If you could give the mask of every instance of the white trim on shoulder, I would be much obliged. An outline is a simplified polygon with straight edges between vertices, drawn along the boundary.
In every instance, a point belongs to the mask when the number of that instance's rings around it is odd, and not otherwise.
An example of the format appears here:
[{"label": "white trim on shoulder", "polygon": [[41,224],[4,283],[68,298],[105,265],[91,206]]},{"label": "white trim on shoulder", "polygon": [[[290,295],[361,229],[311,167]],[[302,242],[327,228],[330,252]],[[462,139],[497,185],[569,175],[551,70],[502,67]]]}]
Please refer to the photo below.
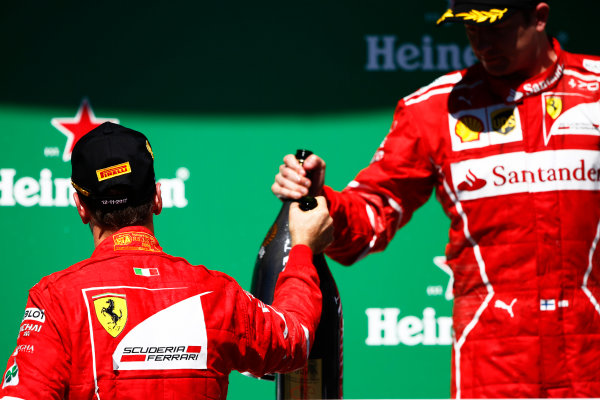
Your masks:
[{"label": "white trim on shoulder", "polygon": [[434,80],[430,84],[419,89],[413,93],[404,98],[407,99],[421,95],[430,89],[435,88],[433,87],[441,86],[449,84],[455,84],[459,82],[462,78],[462,74],[459,72],[455,72],[450,74],[444,75]]},{"label": "white trim on shoulder", "polygon": [[591,74],[582,74],[574,70],[569,69],[565,69],[563,73],[566,76],[572,76],[580,79],[586,81],[600,81],[600,76]]}]

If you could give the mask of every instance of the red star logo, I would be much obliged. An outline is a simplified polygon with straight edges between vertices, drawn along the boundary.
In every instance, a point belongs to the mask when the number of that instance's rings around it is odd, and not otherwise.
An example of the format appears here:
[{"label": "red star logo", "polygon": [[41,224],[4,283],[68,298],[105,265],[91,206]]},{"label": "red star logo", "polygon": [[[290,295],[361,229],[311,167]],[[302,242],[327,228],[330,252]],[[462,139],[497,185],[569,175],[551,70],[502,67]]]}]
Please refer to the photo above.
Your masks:
[{"label": "red star logo", "polygon": [[67,137],[67,141],[63,155],[63,161],[70,161],[72,151],[78,140],[91,130],[108,121],[115,123],[119,123],[119,119],[109,118],[96,118],[90,105],[87,99],[84,97],[74,118],[53,118],[51,121],[52,125]]}]

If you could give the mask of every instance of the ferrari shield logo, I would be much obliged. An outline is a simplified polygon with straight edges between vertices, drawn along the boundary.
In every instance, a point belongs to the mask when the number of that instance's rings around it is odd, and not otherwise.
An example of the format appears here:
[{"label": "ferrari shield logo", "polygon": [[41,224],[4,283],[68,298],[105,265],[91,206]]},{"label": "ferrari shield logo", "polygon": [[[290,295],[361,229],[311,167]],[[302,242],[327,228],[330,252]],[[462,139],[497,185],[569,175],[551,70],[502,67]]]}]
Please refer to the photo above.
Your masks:
[{"label": "ferrari shield logo", "polygon": [[546,100],[546,110],[548,114],[552,119],[556,119],[560,114],[562,111],[562,99],[558,97],[548,97]]},{"label": "ferrari shield logo", "polygon": [[106,293],[93,297],[95,311],[99,322],[110,335],[114,337],[118,336],[122,332],[127,320],[127,311],[126,296],[123,294]]}]

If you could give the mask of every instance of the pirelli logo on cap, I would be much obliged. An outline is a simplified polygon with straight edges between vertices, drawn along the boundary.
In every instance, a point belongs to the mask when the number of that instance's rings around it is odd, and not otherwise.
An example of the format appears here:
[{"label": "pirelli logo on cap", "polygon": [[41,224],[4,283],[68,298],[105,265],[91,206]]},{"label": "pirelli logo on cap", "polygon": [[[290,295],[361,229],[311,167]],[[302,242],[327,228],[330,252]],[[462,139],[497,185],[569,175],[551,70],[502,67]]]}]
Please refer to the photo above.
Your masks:
[{"label": "pirelli logo on cap", "polygon": [[126,174],[131,173],[131,168],[129,162],[126,162],[121,164],[109,167],[102,169],[96,171],[98,179],[98,181],[101,181],[115,177]]}]

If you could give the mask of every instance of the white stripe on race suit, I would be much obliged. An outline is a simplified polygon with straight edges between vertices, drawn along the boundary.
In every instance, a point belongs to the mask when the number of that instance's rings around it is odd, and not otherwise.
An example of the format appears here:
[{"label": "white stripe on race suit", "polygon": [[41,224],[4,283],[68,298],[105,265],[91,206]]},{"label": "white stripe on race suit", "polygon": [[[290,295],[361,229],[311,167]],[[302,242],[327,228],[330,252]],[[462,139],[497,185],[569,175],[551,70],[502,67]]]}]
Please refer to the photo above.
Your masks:
[{"label": "white stripe on race suit", "polygon": [[90,344],[92,355],[92,367],[94,380],[95,390],[95,395],[98,395],[99,388],[98,384],[97,369],[96,357],[94,340],[93,333],[92,313],[90,307],[86,294],[86,289],[82,289],[83,300],[84,300],[86,307],[88,316],[88,320],[90,336]]},{"label": "white stripe on race suit", "polygon": [[[374,234],[369,244],[356,259],[355,262],[360,260],[367,256],[373,248],[374,247],[377,240],[377,236],[378,235]],[[373,232],[375,232],[375,214],[371,207],[367,204],[366,206],[366,210]]]},{"label": "white stripe on race suit", "polygon": [[284,339],[287,339],[288,335],[288,329],[287,322],[284,315],[273,308],[272,306],[268,305],[266,306],[273,310],[273,312],[279,316],[280,316],[284,323],[284,329],[283,336],[284,334]]},{"label": "white stripe on race suit", "polygon": [[402,222],[403,218],[403,210],[401,206],[395,200],[390,197],[387,197],[388,202],[391,207],[398,213],[398,220],[396,226],[396,230],[397,230]]},{"label": "white stripe on race suit", "polygon": [[303,325],[301,323],[301,326],[303,329],[305,336],[307,349],[306,354],[306,359],[308,360],[310,352],[310,341],[309,332],[307,328]]},{"label": "white stripe on race suit", "polygon": [[461,351],[462,347],[466,341],[469,334],[474,328],[478,324],[480,316],[487,307],[494,295],[494,290],[487,276],[485,263],[482,257],[479,245],[472,237],[469,230],[469,225],[467,216],[462,207],[460,201],[450,187],[445,178],[443,182],[445,189],[455,206],[457,211],[461,217],[464,226],[463,230],[466,238],[471,244],[475,255],[482,281],[485,286],[488,293],[476,312],[472,320],[467,325],[459,338],[455,337],[454,340],[456,392],[456,398],[461,399],[461,372],[460,368],[461,356]]},{"label": "white stripe on race suit", "polygon": [[569,76],[573,76],[582,80],[587,81],[600,81],[600,76],[596,75],[594,75],[582,74],[576,71],[568,69],[565,69],[564,74],[564,75]]},{"label": "white stripe on race suit", "polygon": [[408,105],[416,104],[426,100],[435,95],[449,93],[453,90],[453,87],[444,87],[446,88],[434,89],[428,92],[421,96],[405,101],[405,104]]},{"label": "white stripe on race suit", "polygon": [[[366,246],[363,250],[358,256],[354,262],[358,261],[366,257],[374,246],[376,242],[377,238],[376,234],[374,234],[368,246]],[[375,216],[373,211],[371,207],[367,204],[365,208],[369,219],[373,232],[375,232]],[[347,188],[366,188],[366,186],[359,183],[358,181],[353,180],[347,184]]]},{"label": "white stripe on race suit", "polygon": [[582,285],[582,289],[594,307],[596,311],[600,314],[600,305],[587,286],[588,280],[590,275],[593,268],[593,256],[596,250],[598,242],[600,238],[600,220],[597,226],[596,234],[589,252],[588,261],[588,268],[585,274]]},{"label": "white stripe on race suit", "polygon": [[404,98],[404,101],[413,100],[417,98],[429,90],[435,87],[450,84],[454,84],[458,83],[462,78],[462,74],[459,72],[457,72],[452,74],[439,77],[430,84],[426,86],[421,88],[415,92],[409,95]]},{"label": "white stripe on race suit", "polygon": [[[396,227],[397,230],[402,221],[403,215],[403,210],[401,206],[392,198],[386,195],[385,197],[388,203],[398,214],[398,221]],[[375,245],[378,238],[376,234],[374,234],[369,244],[361,253],[357,258],[355,262],[360,260],[368,255],[369,253]],[[375,232],[375,213],[371,207],[367,203],[366,210],[373,232]],[[346,187],[353,188],[359,188],[368,189],[368,186],[362,184],[357,181],[353,180]]]}]

